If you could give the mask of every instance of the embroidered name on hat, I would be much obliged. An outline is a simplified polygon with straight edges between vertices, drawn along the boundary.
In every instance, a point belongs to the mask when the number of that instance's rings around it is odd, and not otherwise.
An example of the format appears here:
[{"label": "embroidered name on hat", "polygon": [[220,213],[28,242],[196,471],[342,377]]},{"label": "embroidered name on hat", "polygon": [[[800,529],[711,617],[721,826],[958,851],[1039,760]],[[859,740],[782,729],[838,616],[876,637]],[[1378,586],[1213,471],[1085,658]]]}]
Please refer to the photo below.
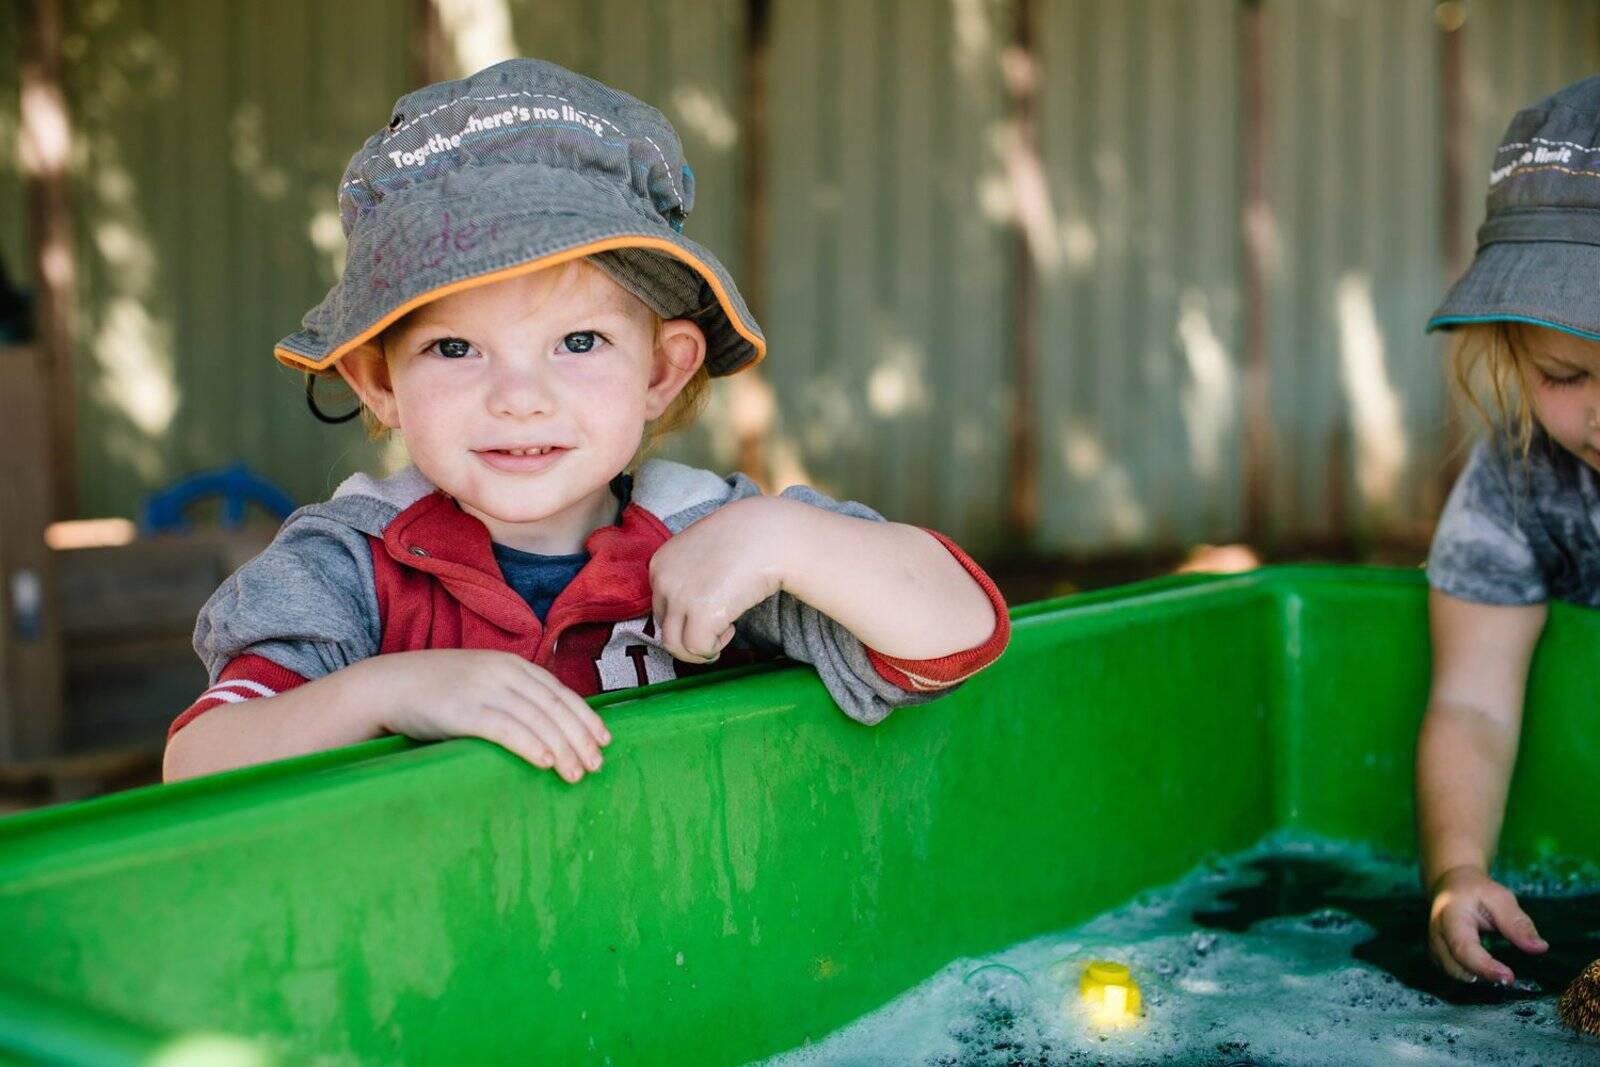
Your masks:
[{"label": "embroidered name on hat", "polygon": [[434,270],[458,255],[473,253],[496,243],[501,235],[497,221],[483,227],[476,222],[453,219],[450,211],[444,211],[438,221],[427,220],[421,225],[414,225],[409,217],[400,220],[396,232],[378,243],[371,251],[367,284],[370,292],[374,294],[402,286],[405,279],[420,271]]},{"label": "embroidered name on hat", "polygon": [[563,103],[559,108],[517,104],[486,116],[472,115],[458,133],[449,136],[434,134],[421,146],[412,150],[387,151],[389,158],[396,167],[421,165],[434,153],[460,148],[464,136],[535,122],[563,122],[584,127],[599,137],[603,136],[604,128],[600,118]]}]

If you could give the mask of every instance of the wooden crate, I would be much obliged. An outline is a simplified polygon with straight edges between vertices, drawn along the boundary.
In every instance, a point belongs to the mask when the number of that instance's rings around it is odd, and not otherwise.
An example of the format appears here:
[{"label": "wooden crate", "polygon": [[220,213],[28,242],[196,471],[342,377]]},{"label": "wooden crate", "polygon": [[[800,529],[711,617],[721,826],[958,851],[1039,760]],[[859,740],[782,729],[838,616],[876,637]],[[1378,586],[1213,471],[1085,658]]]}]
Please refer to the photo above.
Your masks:
[{"label": "wooden crate", "polygon": [[161,747],[167,725],[205,688],[208,678],[190,643],[197,614],[219,583],[268,544],[277,526],[265,522],[234,531],[202,529],[186,534],[143,539],[124,546],[67,550],[55,554],[66,684],[65,749],[74,753],[135,745]]}]

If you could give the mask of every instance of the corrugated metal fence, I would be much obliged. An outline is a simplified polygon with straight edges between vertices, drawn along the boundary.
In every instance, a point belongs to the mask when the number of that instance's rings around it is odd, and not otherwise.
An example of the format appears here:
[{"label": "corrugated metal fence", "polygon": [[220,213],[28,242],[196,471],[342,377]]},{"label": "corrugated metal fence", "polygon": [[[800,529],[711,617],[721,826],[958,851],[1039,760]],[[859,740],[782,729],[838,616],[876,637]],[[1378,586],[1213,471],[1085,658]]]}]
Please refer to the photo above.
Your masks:
[{"label": "corrugated metal fence", "polygon": [[327,5],[296,2],[223,6],[201,0],[121,0],[115,3],[66,5],[68,86],[81,162],[75,176],[80,283],[84,299],[79,360],[79,512],[132,514],[141,493],[195,469],[245,459],[305,500],[323,493],[333,477],[370,458],[357,432],[324,432],[306,413],[297,377],[273,363],[270,348],[331,285],[342,240],[331,190],[363,131],[405,83],[407,27],[382,0]]},{"label": "corrugated metal fence", "polygon": [[1239,456],[1239,128],[1237,6],[1229,0],[1140,0],[1125,4],[1043,3],[1041,144],[1052,203],[1044,221],[1056,240],[1036,258],[1042,278],[1042,387],[1035,403],[1041,430],[1041,526],[1045,543],[1079,550],[1224,537],[1239,528],[1242,492]]},{"label": "corrugated metal fence", "polygon": [[[1006,81],[1016,0],[773,0],[769,25],[763,316],[778,407],[770,444],[775,468],[993,550],[1001,546],[1012,357],[1021,329],[1037,330],[1038,548],[1092,551],[1236,537],[1242,525],[1241,5],[1235,0],[1037,0],[1039,171],[1018,170]],[[332,282],[341,242],[331,193],[345,160],[408,82],[409,20],[385,0],[224,6],[196,0],[110,0],[68,7],[70,92],[78,128],[82,288],[80,512],[131,514],[142,492],[195,468],[243,457],[303,499],[319,498],[348,471],[400,461],[350,427],[324,428],[305,414],[296,378],[271,362],[270,347]],[[1271,220],[1266,288],[1271,392],[1270,533],[1285,538],[1419,532],[1435,513],[1449,456],[1440,350],[1419,328],[1445,284],[1439,12],[1431,0],[1266,0],[1266,111]],[[470,67],[513,53],[544,55],[662,105],[681,131],[700,191],[688,229],[741,275],[745,1],[442,0],[439,8],[456,65]],[[1470,0],[1464,34],[1469,152],[1464,230],[1476,227],[1491,147],[1515,107],[1600,67],[1600,1]],[[736,456],[726,389],[702,426],[672,448],[677,455],[727,467]],[[1014,231],[1024,231],[1039,289],[1037,323],[1012,321]],[[0,136],[13,138],[16,58],[0,55]],[[11,265],[22,259],[20,212],[0,220],[0,247]],[[14,158],[0,166],[0,192],[20,204]]]}]

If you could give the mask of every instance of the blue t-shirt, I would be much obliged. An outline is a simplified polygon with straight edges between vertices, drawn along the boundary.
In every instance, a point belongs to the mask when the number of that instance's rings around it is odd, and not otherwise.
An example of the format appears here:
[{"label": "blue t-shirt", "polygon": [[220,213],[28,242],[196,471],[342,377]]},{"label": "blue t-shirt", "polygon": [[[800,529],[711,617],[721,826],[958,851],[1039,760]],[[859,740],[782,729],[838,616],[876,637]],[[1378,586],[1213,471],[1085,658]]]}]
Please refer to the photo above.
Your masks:
[{"label": "blue t-shirt", "polygon": [[[576,576],[590,558],[587,552],[558,555],[544,555],[526,552],[491,541],[493,554],[505,580],[529,605],[541,623],[545,622],[548,610],[555,598]],[[619,505],[614,523],[620,523],[623,511],[631,499],[633,477],[622,472],[611,481],[610,488]]]},{"label": "blue t-shirt", "polygon": [[493,542],[492,547],[494,556],[507,583],[529,604],[541,623],[545,621],[549,607],[558,594],[572,581],[590,558],[587,552],[559,555],[545,555],[530,553]]}]

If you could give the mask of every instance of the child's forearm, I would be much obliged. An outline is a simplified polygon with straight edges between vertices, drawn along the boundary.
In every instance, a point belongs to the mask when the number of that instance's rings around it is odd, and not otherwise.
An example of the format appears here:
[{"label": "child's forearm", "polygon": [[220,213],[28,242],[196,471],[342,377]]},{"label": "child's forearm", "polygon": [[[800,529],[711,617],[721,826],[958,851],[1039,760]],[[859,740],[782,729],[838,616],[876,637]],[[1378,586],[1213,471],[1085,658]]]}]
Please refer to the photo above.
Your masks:
[{"label": "child's forearm", "polygon": [[1487,872],[1499,834],[1518,743],[1516,724],[1508,724],[1470,706],[1435,700],[1428,708],[1418,740],[1416,790],[1423,885],[1431,888],[1445,872],[1465,865]]},{"label": "child's forearm", "polygon": [[883,655],[908,659],[933,659],[977,647],[990,637],[998,623],[992,603],[980,585],[938,540],[921,529],[901,524],[870,521],[785,501],[792,514],[786,516],[783,589],[846,627],[864,643]]},{"label": "child's forearm", "polygon": [[277,695],[217,706],[187,724],[167,743],[162,776],[169,782],[334,748],[376,738],[384,733],[376,702],[370,698],[368,682],[376,660],[366,660]]},{"label": "child's forearm", "polygon": [[1462,866],[1487,871],[1497,843],[1517,750],[1528,669],[1547,614],[1545,605],[1487,605],[1461,600],[1435,589],[1428,594],[1433,673],[1428,706],[1419,736],[1416,760],[1416,793],[1421,874],[1430,891],[1445,872]]}]

